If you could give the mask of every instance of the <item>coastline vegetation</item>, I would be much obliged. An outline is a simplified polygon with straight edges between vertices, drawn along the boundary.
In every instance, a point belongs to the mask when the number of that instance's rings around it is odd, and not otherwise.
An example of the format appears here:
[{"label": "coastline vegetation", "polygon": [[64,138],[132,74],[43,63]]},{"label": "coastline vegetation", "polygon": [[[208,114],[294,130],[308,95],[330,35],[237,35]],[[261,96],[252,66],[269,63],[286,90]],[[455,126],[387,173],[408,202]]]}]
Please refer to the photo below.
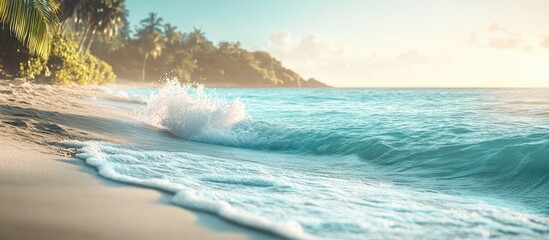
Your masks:
[{"label": "coastline vegetation", "polygon": [[46,82],[65,84],[73,83],[82,84],[101,84],[115,81],[116,77],[140,81],[153,81],[165,78],[176,78],[183,82],[239,86],[294,87],[325,87],[326,85],[314,79],[305,80],[297,73],[284,67],[282,63],[263,51],[251,51],[243,48],[239,42],[229,42],[223,41],[216,44],[209,40],[201,29],[194,28],[191,32],[181,32],[174,25],[167,23],[156,13],[151,13],[134,29],[130,28],[128,20],[129,13],[125,6],[125,0],[0,0],[0,77],[20,77]]}]

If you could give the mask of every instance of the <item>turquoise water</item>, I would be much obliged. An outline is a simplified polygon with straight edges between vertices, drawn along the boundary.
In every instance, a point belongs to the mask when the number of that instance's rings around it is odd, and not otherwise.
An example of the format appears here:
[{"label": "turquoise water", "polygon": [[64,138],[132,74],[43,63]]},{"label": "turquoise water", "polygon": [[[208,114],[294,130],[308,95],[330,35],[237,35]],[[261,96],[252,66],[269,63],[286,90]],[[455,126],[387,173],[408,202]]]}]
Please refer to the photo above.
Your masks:
[{"label": "turquoise water", "polygon": [[161,89],[139,89],[113,93],[145,102],[127,107],[136,109],[136,119],[178,137],[161,142],[150,136],[143,136],[144,144],[122,145],[100,142],[74,142],[66,143],[80,148],[78,156],[99,169],[100,175],[113,179],[161,189],[174,193],[172,202],[181,206],[211,212],[230,221],[288,238],[305,239],[408,239],[549,238],[549,107],[549,89],[207,89],[172,86]]}]

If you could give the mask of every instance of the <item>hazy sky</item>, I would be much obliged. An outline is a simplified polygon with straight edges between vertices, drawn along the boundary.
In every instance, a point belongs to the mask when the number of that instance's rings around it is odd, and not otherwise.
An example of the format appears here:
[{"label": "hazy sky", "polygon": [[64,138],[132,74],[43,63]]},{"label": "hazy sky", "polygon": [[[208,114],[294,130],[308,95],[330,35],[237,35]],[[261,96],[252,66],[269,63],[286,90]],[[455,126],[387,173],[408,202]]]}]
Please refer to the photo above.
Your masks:
[{"label": "hazy sky", "polygon": [[204,0],[191,1],[171,0],[127,0],[132,27],[152,11],[157,12],[165,21],[177,25],[180,30],[189,31],[194,27],[202,28],[208,38],[216,42],[223,40],[240,41],[246,49],[268,51],[286,66],[296,71],[306,78],[313,77],[334,86],[391,87],[549,87],[549,0],[463,0],[459,1],[425,0],[378,1],[352,0]]}]

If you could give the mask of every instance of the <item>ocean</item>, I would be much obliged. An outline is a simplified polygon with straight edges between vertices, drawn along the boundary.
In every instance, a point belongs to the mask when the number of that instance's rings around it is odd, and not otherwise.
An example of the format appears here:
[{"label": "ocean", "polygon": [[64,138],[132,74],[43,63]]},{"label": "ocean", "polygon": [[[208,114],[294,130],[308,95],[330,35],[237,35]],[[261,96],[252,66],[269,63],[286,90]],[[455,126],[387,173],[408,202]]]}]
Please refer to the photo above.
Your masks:
[{"label": "ocean", "polygon": [[549,239],[549,89],[213,89],[172,85],[160,89],[104,90],[132,101],[100,100],[101,103],[133,110],[135,118],[142,126],[162,129],[157,135],[135,136],[136,144],[119,144],[91,141],[87,142],[69,141],[65,145],[78,148],[77,157],[97,168],[100,175],[113,180],[160,189],[172,194],[171,202],[183,207],[211,213],[231,222],[291,239],[471,239],[490,238]]}]

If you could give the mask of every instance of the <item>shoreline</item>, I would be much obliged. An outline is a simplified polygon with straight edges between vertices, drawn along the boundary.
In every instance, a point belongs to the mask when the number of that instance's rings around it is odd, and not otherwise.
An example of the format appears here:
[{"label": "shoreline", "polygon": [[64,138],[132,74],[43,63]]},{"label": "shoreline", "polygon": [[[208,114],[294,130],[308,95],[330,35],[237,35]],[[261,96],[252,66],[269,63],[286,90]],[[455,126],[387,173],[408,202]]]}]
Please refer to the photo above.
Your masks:
[{"label": "shoreline", "polygon": [[3,147],[0,159],[0,239],[119,239],[123,238],[144,239],[276,239],[276,237],[239,226],[207,213],[181,208],[169,202],[169,194],[153,189],[135,186],[117,182],[99,176],[96,170],[77,158],[71,157],[74,153],[74,149],[64,149],[56,144],[64,140],[98,140],[119,143],[132,142],[128,133],[134,131],[160,131],[151,127],[139,129],[143,125],[132,121],[127,121],[128,113],[110,107],[87,103],[87,99],[104,96],[96,86],[64,86],[33,84],[25,83],[16,85],[11,82],[0,81],[0,143]]}]

